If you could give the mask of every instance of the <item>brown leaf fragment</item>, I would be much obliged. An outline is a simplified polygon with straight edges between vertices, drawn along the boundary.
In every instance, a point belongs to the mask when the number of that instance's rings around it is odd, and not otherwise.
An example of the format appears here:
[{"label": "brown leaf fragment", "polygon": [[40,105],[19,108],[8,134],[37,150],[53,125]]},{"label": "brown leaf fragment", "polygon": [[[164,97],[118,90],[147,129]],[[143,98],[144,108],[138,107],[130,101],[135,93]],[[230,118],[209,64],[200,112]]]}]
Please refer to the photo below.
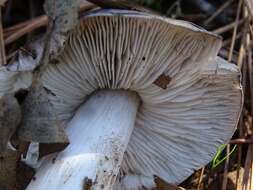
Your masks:
[{"label": "brown leaf fragment", "polygon": [[56,114],[55,114],[53,105],[50,102],[47,92],[40,83],[38,83],[32,87],[24,101],[21,106],[22,112],[22,121],[20,127],[18,131],[18,137],[22,140],[26,141],[30,141],[44,143],[68,143],[68,139],[63,127],[58,120]]},{"label": "brown leaf fragment", "polygon": [[170,83],[171,79],[170,77],[165,75],[166,74],[163,74],[159,76],[154,82],[154,84],[163,89],[167,89],[167,85]]},{"label": "brown leaf fragment", "polygon": [[92,185],[93,185],[92,179],[90,179],[87,177],[85,177],[84,180],[83,186],[83,190],[91,190],[92,189]]},{"label": "brown leaf fragment", "polygon": [[184,188],[176,186],[176,185],[169,184],[160,178],[156,176],[154,176],[154,180],[157,186],[157,190],[185,190]]},{"label": "brown leaf fragment", "polygon": [[9,150],[9,149],[1,156],[0,157],[0,189],[7,190],[14,190],[14,188],[16,184],[16,170],[17,162],[19,158],[19,155],[17,151]]},{"label": "brown leaf fragment", "polygon": [[59,152],[65,149],[69,144],[70,143],[40,143],[39,148],[39,159],[47,155],[54,153]]},{"label": "brown leaf fragment", "polygon": [[21,152],[19,153],[23,155],[23,157],[26,157],[27,153],[27,152],[29,148],[30,143],[28,142],[20,141],[18,147],[18,151]]},{"label": "brown leaf fragment", "polygon": [[35,173],[34,169],[28,166],[24,163],[22,162],[18,162],[17,167],[17,185],[16,189],[19,190],[25,190],[28,185],[29,184],[31,180],[35,180],[34,175],[35,177]]},{"label": "brown leaf fragment", "polygon": [[13,134],[14,134],[17,128],[20,123],[21,119],[21,112],[19,104],[16,99],[12,94],[7,94],[0,98],[0,155],[6,151],[8,142]]}]

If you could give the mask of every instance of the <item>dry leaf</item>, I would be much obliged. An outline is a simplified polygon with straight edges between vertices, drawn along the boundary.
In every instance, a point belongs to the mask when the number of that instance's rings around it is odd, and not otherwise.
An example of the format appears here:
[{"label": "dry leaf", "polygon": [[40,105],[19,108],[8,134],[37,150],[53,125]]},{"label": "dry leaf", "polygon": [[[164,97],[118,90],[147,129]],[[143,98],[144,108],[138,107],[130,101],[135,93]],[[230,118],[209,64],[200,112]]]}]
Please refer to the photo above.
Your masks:
[{"label": "dry leaf", "polygon": [[7,150],[4,155],[0,157],[0,189],[9,190],[13,190],[16,184],[16,169],[17,163],[19,156],[18,152],[11,150]]},{"label": "dry leaf", "polygon": [[169,184],[160,178],[156,176],[155,175],[154,179],[157,186],[157,190],[185,190],[184,188],[176,186],[176,185]]},{"label": "dry leaf", "polygon": [[46,91],[40,83],[38,83],[31,88],[25,100],[21,105],[22,113],[22,121],[20,127],[18,131],[18,137],[22,140],[27,141],[31,141],[45,143],[68,143],[68,139],[63,127],[58,120],[54,112],[53,104],[51,104]]},{"label": "dry leaf", "polygon": [[163,89],[166,89],[168,84],[170,83],[171,79],[170,77],[163,74],[159,76],[154,82],[154,84],[158,86]]},{"label": "dry leaf", "polygon": [[44,143],[40,143],[39,148],[39,159],[47,155],[54,153],[59,152],[63,150],[67,147],[69,143],[49,143],[51,144]]},{"label": "dry leaf", "polygon": [[34,169],[33,169],[22,162],[18,162],[16,171],[17,175],[17,185],[16,189],[18,190],[22,190],[26,189],[26,188],[32,179],[34,179],[35,172]]},{"label": "dry leaf", "polygon": [[21,112],[20,107],[15,97],[11,94],[7,94],[0,98],[0,155],[6,151],[7,146],[8,142],[13,134],[14,134],[17,128],[20,123],[21,119]]}]

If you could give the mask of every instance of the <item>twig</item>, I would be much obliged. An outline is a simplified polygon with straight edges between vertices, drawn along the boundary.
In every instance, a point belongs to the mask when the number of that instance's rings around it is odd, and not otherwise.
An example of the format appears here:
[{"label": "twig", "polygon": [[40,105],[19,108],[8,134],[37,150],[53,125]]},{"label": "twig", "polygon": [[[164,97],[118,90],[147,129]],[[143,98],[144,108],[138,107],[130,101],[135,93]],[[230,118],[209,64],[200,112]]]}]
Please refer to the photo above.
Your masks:
[{"label": "twig", "polygon": [[[252,52],[251,41],[251,37],[250,33],[247,33],[246,39],[247,55],[247,59],[249,70],[249,83],[250,91],[251,113],[251,117],[253,114],[253,78],[252,74],[253,70],[252,65]],[[251,157],[249,169],[249,188],[250,190],[252,189],[253,173],[253,145],[252,143],[249,147],[250,150],[251,148]],[[251,139],[253,142],[253,134],[251,134]],[[253,131],[253,125],[251,125],[251,131]],[[248,25],[250,22],[248,18],[248,20]],[[251,11],[253,11],[252,9]],[[253,9],[253,6],[252,7]]]},{"label": "twig", "polygon": [[241,10],[242,4],[242,0],[239,0],[237,11],[235,25],[234,27],[232,39],[229,53],[228,61],[231,61],[232,59],[233,53],[235,42],[235,40],[237,32],[239,21]]},{"label": "twig", "polygon": [[[249,83],[250,99],[250,103],[251,117],[253,114],[253,81],[252,70],[253,72],[252,65],[252,57],[251,40],[251,36],[250,32],[247,32],[245,35],[245,47],[247,55],[246,59],[248,68]],[[252,172],[253,158],[253,144],[251,144],[248,148],[244,169],[244,173],[242,187],[243,185],[243,190],[251,190],[252,188],[252,176],[253,170]],[[244,16],[247,17],[249,12],[245,7],[244,12]],[[246,27],[247,26],[250,26],[250,21],[248,17],[246,24],[247,23]],[[251,133],[251,139],[253,142],[253,136]],[[251,130],[253,130],[253,125],[251,125]]]},{"label": "twig", "polygon": [[246,5],[251,16],[251,17],[253,21],[253,1],[251,0],[245,0]]},{"label": "twig", "polygon": [[97,7],[96,5],[91,3],[87,1],[82,1],[82,3],[80,5],[79,12],[83,12]]},{"label": "twig", "polygon": [[245,57],[245,47],[243,43],[242,43],[240,47],[239,54],[238,58],[237,63],[240,69],[241,68],[242,68],[243,61]]},{"label": "twig", "polygon": [[[235,26],[236,24],[237,26],[237,22],[235,22],[237,21],[233,22],[229,24],[216,29],[212,31],[213,33],[220,34],[224,33],[234,28]],[[244,21],[244,19],[240,19],[242,20],[239,20],[238,25],[241,25]]]},{"label": "twig", "polygon": [[[250,189],[252,189],[253,177],[253,156],[251,159],[251,167],[250,176],[251,174],[250,183]],[[253,147],[252,148],[253,150]],[[252,152],[253,154],[253,151]]]},{"label": "twig", "polygon": [[[236,38],[237,30],[239,22],[240,12],[241,12],[242,0],[239,0],[237,11],[236,19],[234,28],[233,33],[232,39],[229,52],[228,60],[230,63],[233,57],[234,46]],[[228,144],[227,147],[226,151],[228,156],[226,162],[225,161],[224,172],[222,186],[222,190],[226,190],[227,189],[228,175],[227,177],[228,173],[229,164],[230,156],[229,154],[230,150],[230,144]]]},{"label": "twig", "polygon": [[[15,25],[4,29],[4,36],[5,38],[12,34],[14,32],[15,32],[20,29],[31,23],[33,20],[36,20],[34,19],[30,20],[29,20]],[[38,18],[40,18],[39,16]]]},{"label": "twig", "polygon": [[236,176],[236,185],[235,183],[236,187],[236,190],[240,190],[238,189],[239,181],[240,173],[241,165],[242,151],[242,146],[240,145],[238,145],[237,160]]},{"label": "twig", "polygon": [[[238,60],[237,61],[237,65],[240,67],[238,68],[242,68],[243,60],[245,59],[246,53],[245,47],[246,37],[247,31],[246,26],[247,28],[247,21],[246,23],[245,21],[244,26],[242,33],[243,33],[240,47],[239,52]],[[243,77],[246,77],[246,73],[245,76]]]},{"label": "twig", "polygon": [[222,186],[222,190],[227,190],[227,186],[228,176],[227,177],[228,173],[229,164],[230,156],[229,154],[230,150],[230,144],[228,144],[226,149],[227,157],[225,164],[224,170],[223,181]]},{"label": "twig", "polygon": [[240,138],[231,140],[230,141],[229,143],[232,144],[253,144],[253,139],[249,139]]},{"label": "twig", "polygon": [[214,19],[225,9],[233,2],[233,0],[229,0],[221,6],[219,6],[221,7],[217,9],[204,23],[204,25],[208,25],[212,20],[213,22],[213,18]]},{"label": "twig", "polygon": [[[35,30],[36,29],[46,26],[48,23],[48,16],[44,15],[43,15],[39,17],[28,21],[23,22],[11,27],[4,30],[5,41],[5,45],[7,45],[13,42],[23,36]],[[80,10],[81,12],[94,8],[94,4],[93,6],[92,4],[87,2],[83,2],[80,6]]]},{"label": "twig", "polygon": [[[243,130],[242,128],[244,123],[243,119],[244,115],[244,113],[243,111],[240,118],[239,129],[239,139],[235,139],[230,141],[231,144],[233,144],[233,142],[238,145],[237,160],[237,164],[236,181],[236,190],[241,190],[241,183],[239,186],[239,179],[241,166],[242,158],[242,144],[247,143],[248,143],[247,141],[248,139],[241,138],[243,137]],[[246,81],[247,65],[245,64],[241,64],[242,66],[242,86],[243,92],[245,91]],[[244,56],[243,59],[241,60],[244,60]]]},{"label": "twig", "polygon": [[45,16],[42,16],[38,18],[34,19],[27,24],[22,28],[19,29],[11,35],[6,38],[5,40],[5,44],[7,45],[13,42],[24,35],[36,29],[46,25],[48,22],[48,17],[44,15]]},{"label": "twig", "polygon": [[2,12],[1,8],[2,8],[0,4],[0,66],[4,65],[6,64],[5,49],[3,35],[2,20]]},{"label": "twig", "polygon": [[253,150],[253,145],[250,145],[248,149],[248,150],[245,163],[244,170],[243,182],[242,183],[243,190],[251,190],[249,185],[250,183],[250,174],[251,168],[250,170],[252,163],[251,165],[252,160]]},{"label": "twig", "polygon": [[253,39],[253,26],[251,25],[249,25],[250,32]]},{"label": "twig", "polygon": [[249,46],[250,42],[250,36],[247,32],[246,39],[247,56],[248,67],[249,79],[249,84],[250,94],[250,98],[251,106],[250,104],[251,111],[251,115],[252,117],[253,109],[253,81],[252,70],[253,72],[252,65],[252,56],[251,47]]},{"label": "twig", "polygon": [[[231,45],[231,40],[233,39],[230,38],[228,39],[223,41],[222,46],[223,47],[225,47],[229,45],[230,43]],[[236,35],[236,39],[234,40],[236,40],[240,39],[243,35],[243,33],[241,32]]]},{"label": "twig", "polygon": [[204,170],[205,172],[205,167],[201,168],[201,171],[200,176],[198,182],[197,190],[200,190],[202,181],[203,180]]},{"label": "twig", "polygon": [[[173,18],[177,18],[179,16],[183,15],[181,7],[181,1],[183,0],[176,0],[169,8],[166,13],[167,16],[173,16]],[[174,10],[176,11],[175,14],[175,16],[172,15],[172,14]]]},{"label": "twig", "polygon": [[[222,48],[219,52],[219,56],[223,57],[224,59],[228,59],[229,50],[226,48]],[[234,53],[232,61],[233,63],[237,63],[238,58],[238,54],[239,53],[235,52]]]}]

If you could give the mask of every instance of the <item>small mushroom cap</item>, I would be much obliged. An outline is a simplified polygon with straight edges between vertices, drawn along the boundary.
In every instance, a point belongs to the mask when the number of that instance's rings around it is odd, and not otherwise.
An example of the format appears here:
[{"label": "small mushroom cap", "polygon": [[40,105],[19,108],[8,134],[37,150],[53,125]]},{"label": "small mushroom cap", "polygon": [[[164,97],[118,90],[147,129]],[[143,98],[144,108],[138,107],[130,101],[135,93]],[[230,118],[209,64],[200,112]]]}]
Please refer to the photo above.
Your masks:
[{"label": "small mushroom cap", "polygon": [[[63,52],[58,58],[58,64],[51,64],[43,77],[43,84],[51,93],[50,98],[60,119],[68,121],[72,117],[79,106],[84,103],[88,95],[98,89],[122,89],[136,91],[139,95],[142,102],[137,115],[135,127],[122,163],[122,173],[143,176],[152,179],[154,175],[158,176],[172,184],[179,183],[189,176],[193,171],[206,164],[211,160],[219,146],[229,140],[234,132],[240,114],[242,102],[242,93],[240,85],[240,70],[235,66],[216,56],[221,44],[221,38],[191,24],[183,21],[168,19],[154,15],[134,11],[118,10],[100,10],[87,14],[79,25],[70,35]],[[162,75],[168,76],[171,80],[164,90],[153,83]]]}]

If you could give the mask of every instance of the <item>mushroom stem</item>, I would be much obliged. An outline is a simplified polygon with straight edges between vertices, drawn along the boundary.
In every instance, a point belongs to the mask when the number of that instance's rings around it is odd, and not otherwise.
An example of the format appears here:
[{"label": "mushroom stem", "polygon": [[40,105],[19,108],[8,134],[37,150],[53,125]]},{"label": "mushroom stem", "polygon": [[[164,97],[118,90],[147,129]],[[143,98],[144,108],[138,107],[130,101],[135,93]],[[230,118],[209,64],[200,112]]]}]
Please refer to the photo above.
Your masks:
[{"label": "mushroom stem", "polygon": [[75,190],[92,189],[96,190],[101,189],[111,190],[119,170],[121,163],[133,130],[136,116],[140,100],[137,94],[133,92],[120,90],[102,90],[95,93],[88,99],[86,103],[81,106],[73,118],[68,124],[67,133],[71,144],[62,152],[47,157],[43,162],[34,179],[27,188],[27,190],[43,190],[47,189],[54,190]]}]

